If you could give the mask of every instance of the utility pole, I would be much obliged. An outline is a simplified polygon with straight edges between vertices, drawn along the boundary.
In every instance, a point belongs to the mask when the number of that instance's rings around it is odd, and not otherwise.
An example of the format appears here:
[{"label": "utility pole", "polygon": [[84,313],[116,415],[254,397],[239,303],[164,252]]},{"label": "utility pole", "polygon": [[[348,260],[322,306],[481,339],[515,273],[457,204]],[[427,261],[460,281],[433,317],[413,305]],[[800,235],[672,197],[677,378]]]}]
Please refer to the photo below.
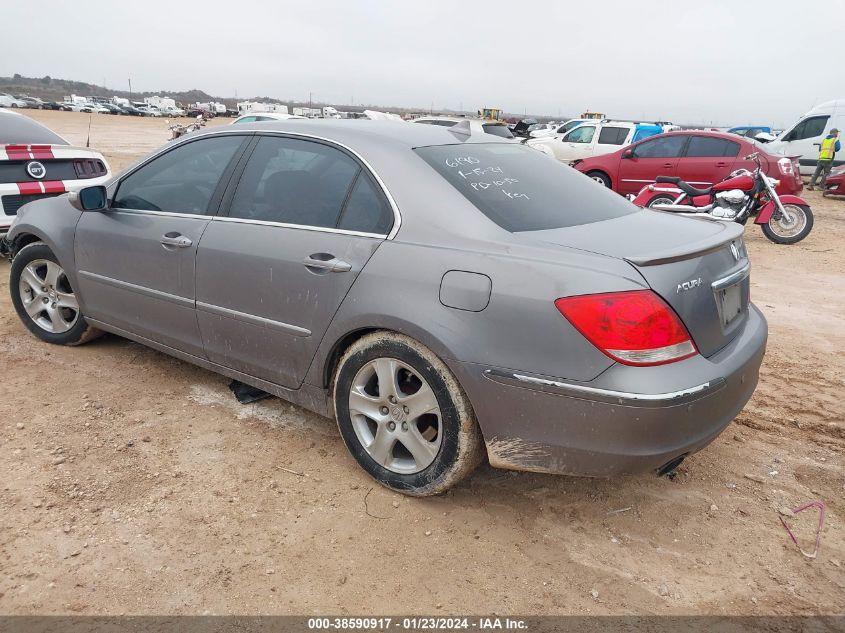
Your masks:
[{"label": "utility pole", "polygon": [[128,79],[129,89],[129,96],[131,102],[132,94],[132,89],[131,82],[131,78]]}]

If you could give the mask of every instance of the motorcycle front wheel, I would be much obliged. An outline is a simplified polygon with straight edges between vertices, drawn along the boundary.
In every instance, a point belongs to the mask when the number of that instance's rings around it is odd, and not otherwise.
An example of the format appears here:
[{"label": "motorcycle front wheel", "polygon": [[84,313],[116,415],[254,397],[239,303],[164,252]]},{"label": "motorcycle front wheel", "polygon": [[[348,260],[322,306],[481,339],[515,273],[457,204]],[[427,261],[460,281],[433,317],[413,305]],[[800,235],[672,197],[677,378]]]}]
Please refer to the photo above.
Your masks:
[{"label": "motorcycle front wheel", "polygon": [[779,244],[794,244],[804,239],[812,230],[814,219],[810,207],[806,205],[784,204],[785,215],[777,209],[772,215],[768,223],[760,225],[765,236],[772,241]]}]

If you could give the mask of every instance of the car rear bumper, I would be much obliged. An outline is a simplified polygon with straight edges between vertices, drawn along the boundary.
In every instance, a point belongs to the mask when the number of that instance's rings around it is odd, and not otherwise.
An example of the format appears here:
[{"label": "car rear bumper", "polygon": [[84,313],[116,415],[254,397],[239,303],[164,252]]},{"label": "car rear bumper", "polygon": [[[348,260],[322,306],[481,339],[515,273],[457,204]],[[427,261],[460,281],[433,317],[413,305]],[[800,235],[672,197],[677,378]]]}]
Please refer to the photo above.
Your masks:
[{"label": "car rear bumper", "polygon": [[[486,441],[490,465],[502,468],[573,475],[602,477],[657,470],[679,457],[701,450],[716,438],[747,403],[755,389],[767,339],[767,325],[764,316],[752,305],[743,331],[727,346],[709,358],[697,357],[665,366],[644,368],[614,365],[591,383],[579,383],[500,368],[458,363],[457,374],[473,405]],[[630,388],[618,388],[627,382]]]}]

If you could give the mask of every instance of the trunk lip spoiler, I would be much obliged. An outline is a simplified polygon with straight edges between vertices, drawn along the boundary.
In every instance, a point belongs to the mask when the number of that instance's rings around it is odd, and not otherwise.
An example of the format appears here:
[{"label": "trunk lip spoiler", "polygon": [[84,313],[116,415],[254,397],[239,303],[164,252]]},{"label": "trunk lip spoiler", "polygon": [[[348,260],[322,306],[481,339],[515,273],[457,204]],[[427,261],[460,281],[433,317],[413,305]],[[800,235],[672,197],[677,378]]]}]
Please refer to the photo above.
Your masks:
[{"label": "trunk lip spoiler", "polygon": [[680,261],[712,253],[722,249],[731,242],[741,237],[744,231],[744,227],[735,223],[731,222],[731,226],[725,223],[725,229],[729,235],[723,235],[716,238],[711,237],[706,239],[650,254],[629,256],[622,258],[626,261],[637,266],[653,266]]}]

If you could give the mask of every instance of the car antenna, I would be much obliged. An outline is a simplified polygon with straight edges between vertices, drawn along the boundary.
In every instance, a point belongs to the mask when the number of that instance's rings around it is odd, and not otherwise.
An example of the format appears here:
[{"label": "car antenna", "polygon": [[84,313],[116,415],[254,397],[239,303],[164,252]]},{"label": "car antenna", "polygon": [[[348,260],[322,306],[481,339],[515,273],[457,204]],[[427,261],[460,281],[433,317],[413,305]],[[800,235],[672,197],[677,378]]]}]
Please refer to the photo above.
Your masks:
[{"label": "car antenna", "polygon": [[462,141],[466,141],[471,135],[471,128],[469,120],[464,120],[448,128],[448,131],[455,135],[458,139]]}]

